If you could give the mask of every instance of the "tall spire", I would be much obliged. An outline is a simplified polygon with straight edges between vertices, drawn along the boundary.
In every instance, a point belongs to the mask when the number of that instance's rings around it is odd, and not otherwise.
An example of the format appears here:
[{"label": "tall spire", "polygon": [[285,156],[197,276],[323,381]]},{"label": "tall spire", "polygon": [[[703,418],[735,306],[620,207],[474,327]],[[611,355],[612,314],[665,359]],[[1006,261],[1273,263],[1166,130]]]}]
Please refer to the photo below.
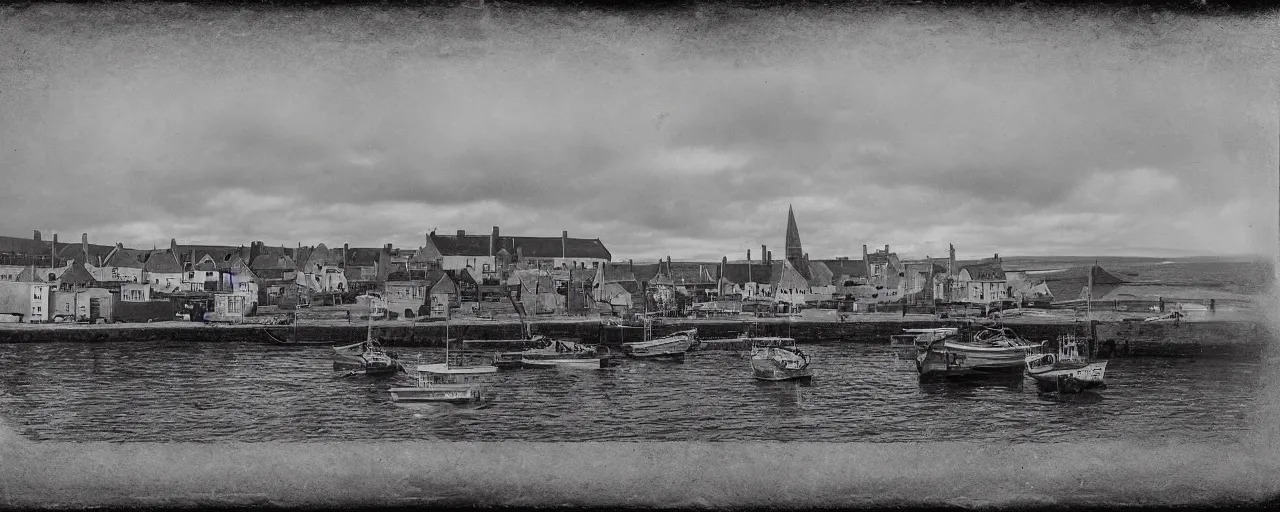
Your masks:
[{"label": "tall spire", "polygon": [[789,205],[788,214],[788,220],[785,244],[785,249],[786,259],[792,260],[793,265],[797,261],[803,258],[804,253],[802,248],[797,225],[791,205]]}]

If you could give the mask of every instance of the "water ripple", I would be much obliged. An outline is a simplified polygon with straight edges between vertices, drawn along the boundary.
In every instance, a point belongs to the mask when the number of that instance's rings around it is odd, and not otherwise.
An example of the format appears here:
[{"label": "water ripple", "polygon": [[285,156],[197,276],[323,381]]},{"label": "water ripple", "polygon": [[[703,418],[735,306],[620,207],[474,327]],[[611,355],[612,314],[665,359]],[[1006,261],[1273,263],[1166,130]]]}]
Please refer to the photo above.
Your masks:
[{"label": "water ripple", "polygon": [[[754,381],[742,353],[696,352],[683,362],[633,361],[605,370],[532,370],[501,373],[492,401],[481,408],[391,403],[387,387],[413,384],[404,374],[390,379],[337,378],[326,347],[294,348],[256,345],[164,342],[159,343],[8,345],[0,353],[0,366],[16,369],[0,376],[0,413],[27,435],[44,440],[93,441],[292,441],[389,439],[404,440],[664,440],[779,440],[887,442],[957,440],[1042,441],[1164,437],[1233,440],[1251,425],[1260,372],[1257,363],[1217,360],[1161,359],[1118,359],[1108,367],[1109,389],[1065,398],[1037,394],[1029,381],[957,384],[918,383],[912,368],[897,361],[885,346],[854,343],[809,345],[815,376],[811,383]],[[420,349],[424,361],[443,358],[439,350]]]}]

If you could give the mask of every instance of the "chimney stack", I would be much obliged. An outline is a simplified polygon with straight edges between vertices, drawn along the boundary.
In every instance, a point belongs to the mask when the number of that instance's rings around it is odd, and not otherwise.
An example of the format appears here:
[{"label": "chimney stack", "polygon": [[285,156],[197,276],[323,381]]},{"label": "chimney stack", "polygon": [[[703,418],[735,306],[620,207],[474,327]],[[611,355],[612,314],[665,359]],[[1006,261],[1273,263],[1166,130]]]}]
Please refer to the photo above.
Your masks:
[{"label": "chimney stack", "polygon": [[634,272],[634,267],[633,260],[629,258],[628,263],[629,271]]},{"label": "chimney stack", "polygon": [[53,236],[53,243],[56,245],[58,242],[58,237],[57,233],[54,233]]},{"label": "chimney stack", "polygon": [[89,249],[89,245],[87,235],[87,233],[82,233],[82,251],[84,259],[84,262],[88,262]]},{"label": "chimney stack", "polygon": [[955,250],[953,244],[949,244],[948,274],[952,276],[956,275],[956,267]]},{"label": "chimney stack", "polygon": [[765,260],[767,264],[772,264],[772,258],[771,251],[767,251],[766,254]]},{"label": "chimney stack", "polygon": [[762,244],[761,257],[762,255],[762,263],[766,264],[770,263],[766,246]]},{"label": "chimney stack", "polygon": [[493,226],[492,231],[489,247],[490,247],[490,257],[496,256],[496,253],[499,252],[499,243],[500,239],[498,226]]},{"label": "chimney stack", "polygon": [[567,257],[567,246],[568,234],[567,230],[562,232],[562,258]]},{"label": "chimney stack", "polygon": [[38,242],[42,240],[41,232],[38,230],[34,230],[34,241]]},{"label": "chimney stack", "polygon": [[175,257],[175,259],[178,255],[178,251],[176,241],[176,239],[172,238],[171,237],[170,244],[170,250]]},{"label": "chimney stack", "polygon": [[457,230],[457,238],[460,239],[464,238],[465,234],[465,230]]},{"label": "chimney stack", "polygon": [[994,259],[996,262],[1000,262],[1000,258],[997,252],[994,255]]},{"label": "chimney stack", "polygon": [[890,245],[886,244],[884,250],[886,257],[889,253],[889,246]]}]

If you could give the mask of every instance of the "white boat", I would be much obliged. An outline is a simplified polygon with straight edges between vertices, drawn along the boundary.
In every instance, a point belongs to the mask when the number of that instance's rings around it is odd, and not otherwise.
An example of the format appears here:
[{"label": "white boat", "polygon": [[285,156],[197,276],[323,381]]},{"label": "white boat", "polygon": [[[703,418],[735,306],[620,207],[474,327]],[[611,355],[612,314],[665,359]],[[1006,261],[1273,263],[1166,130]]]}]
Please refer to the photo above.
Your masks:
[{"label": "white boat", "polygon": [[1059,336],[1057,354],[1042,353],[1025,357],[1026,375],[1034,380],[1041,392],[1074,393],[1097,388],[1105,389],[1105,373],[1107,361],[1089,362],[1089,346],[1087,338],[1083,338],[1072,335]]},{"label": "white boat", "polygon": [[812,371],[809,367],[811,357],[799,350],[794,339],[777,337],[759,337],[753,339],[751,354],[751,364],[754,378],[758,380],[776,381],[798,379],[807,379],[812,377]]},{"label": "white boat", "polygon": [[1040,345],[1032,345],[1008,328],[983,328],[967,340],[964,332],[959,330],[953,334],[947,334],[931,342],[916,354],[916,366],[920,378],[951,377],[961,377],[1006,374],[1019,375],[1025,367],[1026,356],[1040,351]]},{"label": "white boat", "polygon": [[932,343],[948,336],[956,336],[959,332],[959,328],[920,328],[916,329],[904,329],[904,334],[890,335],[890,348],[899,359],[914,360],[919,351],[926,348]]},{"label": "white boat", "polygon": [[490,385],[496,382],[498,368],[491,364],[481,364],[467,361],[464,354],[450,352],[450,341],[448,337],[448,326],[446,317],[446,355],[444,363],[417,365],[417,385],[413,387],[398,387],[389,389],[392,400],[398,402],[430,402],[465,403],[483,400]]},{"label": "white boat", "polygon": [[[529,349],[515,354],[522,368],[547,368],[558,367],[562,368],[595,369],[606,368],[610,366],[610,359],[599,354],[598,348],[568,341],[552,340],[549,346]],[[509,361],[512,353],[505,353],[498,356],[505,361]]]},{"label": "white boat", "polygon": [[645,326],[645,341],[622,344],[622,352],[629,357],[640,358],[666,358],[683,359],[686,353],[693,347],[696,336],[697,330],[693,329],[677,332],[661,338],[652,339],[650,326]]}]

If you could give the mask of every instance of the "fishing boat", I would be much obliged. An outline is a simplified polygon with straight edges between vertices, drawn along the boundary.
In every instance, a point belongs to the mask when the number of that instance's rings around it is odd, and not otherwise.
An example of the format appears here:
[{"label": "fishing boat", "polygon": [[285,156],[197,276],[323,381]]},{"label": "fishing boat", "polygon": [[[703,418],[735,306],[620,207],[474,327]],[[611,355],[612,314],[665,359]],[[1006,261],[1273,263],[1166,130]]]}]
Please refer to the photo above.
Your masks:
[{"label": "fishing boat", "polygon": [[563,368],[592,369],[608,368],[612,366],[613,360],[605,355],[601,355],[599,351],[602,347],[589,346],[574,342],[554,340],[550,347],[530,349],[520,353],[520,363],[523,368],[550,368],[554,367]]},{"label": "fishing boat", "polygon": [[383,351],[380,342],[372,336],[372,315],[370,315],[366,340],[361,342],[348,345],[333,347],[334,353],[334,370],[349,370],[351,374],[361,374],[373,376],[390,375],[403,370],[396,353]]},{"label": "fishing boat", "polygon": [[1029,355],[1025,359],[1025,374],[1035,381],[1039,390],[1044,392],[1075,393],[1098,388],[1105,389],[1106,385],[1104,380],[1107,360],[1093,362],[1089,360],[1090,346],[1089,339],[1071,334],[1058,337],[1058,349],[1056,355],[1045,353]]},{"label": "fishing boat", "polygon": [[904,329],[904,334],[890,335],[890,348],[898,359],[914,360],[919,351],[926,348],[935,341],[958,334],[959,328],[922,328],[918,329]]},{"label": "fishing boat", "polygon": [[414,387],[396,387],[389,390],[392,400],[396,402],[420,402],[469,403],[483,400],[488,388],[496,382],[498,368],[492,364],[476,362],[465,353],[451,352],[448,331],[448,323],[446,318],[446,350],[444,363],[428,364],[416,364],[417,382]]},{"label": "fishing boat", "polygon": [[303,340],[298,337],[298,316],[296,310],[290,317],[292,328],[286,336],[282,337],[275,335],[268,329],[264,328],[263,331],[272,343],[277,345],[294,346],[321,345],[332,345],[334,341],[318,340]]},{"label": "fishing boat", "polygon": [[[1057,338],[1057,354],[1044,353],[1028,355],[1025,359],[1025,374],[1034,380],[1039,390],[1043,392],[1076,393],[1091,389],[1105,389],[1105,373],[1107,361],[1090,361],[1090,356],[1096,354],[1097,345],[1090,338],[1073,334],[1065,334]],[[1091,310],[1093,282],[1091,270],[1086,290],[1086,303],[1085,320],[1092,323]]]},{"label": "fishing boat", "polygon": [[777,337],[752,337],[751,364],[754,378],[758,380],[775,381],[803,379],[808,379],[812,377],[812,371],[809,367],[810,357],[798,348],[794,339]]},{"label": "fishing boat", "polygon": [[1025,367],[1027,355],[1040,352],[1040,345],[1032,345],[1007,327],[982,327],[970,337],[964,330],[957,329],[955,333],[947,333],[930,342],[918,351],[916,358],[916,368],[921,379],[997,375],[1020,375]]},{"label": "fishing boat", "polygon": [[667,358],[683,360],[686,353],[693,348],[697,333],[696,329],[683,330],[660,338],[653,338],[652,331],[652,321],[646,317],[643,329],[643,341],[623,343],[621,347],[623,354],[630,357],[639,358]]}]

